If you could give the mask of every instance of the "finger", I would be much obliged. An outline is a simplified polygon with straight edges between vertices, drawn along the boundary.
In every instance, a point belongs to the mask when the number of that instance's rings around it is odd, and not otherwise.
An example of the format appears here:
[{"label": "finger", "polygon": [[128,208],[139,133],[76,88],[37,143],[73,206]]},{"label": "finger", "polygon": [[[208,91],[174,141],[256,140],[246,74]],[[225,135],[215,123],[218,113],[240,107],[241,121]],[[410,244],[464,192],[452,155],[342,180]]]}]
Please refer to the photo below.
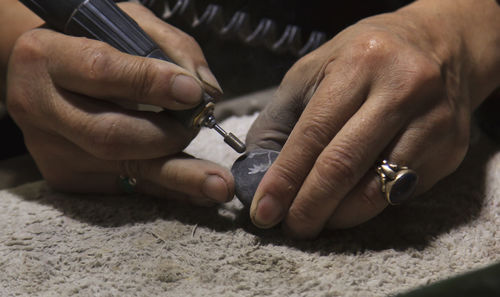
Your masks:
[{"label": "finger", "polygon": [[151,11],[141,5],[134,3],[121,3],[120,6],[133,18],[137,21],[141,28],[143,28],[171,59],[183,68],[189,71],[194,75],[198,76],[203,83],[206,90],[213,96],[218,97],[222,94],[222,90],[215,77],[210,70],[200,47],[194,39],[189,35],[157,18]]},{"label": "finger", "polygon": [[[59,191],[71,193],[77,193],[122,194],[130,194],[130,188],[125,189],[121,184],[125,181],[120,181],[120,176],[107,173],[77,173],[73,172],[61,181],[55,182],[48,181],[50,186]],[[145,180],[141,180],[137,185],[133,187],[135,192],[144,194],[164,199],[173,200],[192,204],[197,206],[210,207],[220,203],[220,201],[215,201],[210,198],[197,196],[190,196],[185,193],[169,189],[155,183]]]},{"label": "finger", "polygon": [[[468,127],[458,127],[456,117],[447,117],[442,107],[436,107],[433,111],[415,120],[411,125],[406,128],[404,133],[395,140],[383,153],[384,158],[390,163],[408,167],[416,172],[419,177],[414,197],[428,190],[437,182],[454,171],[464,158],[468,145]],[[380,178],[372,166],[360,182],[340,203],[328,222],[328,228],[349,228],[365,222],[379,214],[388,204],[384,195],[381,190],[381,183]]]},{"label": "finger", "polygon": [[229,201],[234,195],[234,181],[231,174],[227,169],[208,161],[194,159],[186,155],[179,155],[148,160],[125,160],[121,161],[107,160],[102,160],[91,155],[61,137],[32,128],[25,128],[26,132],[29,137],[28,146],[44,176],[51,186],[59,190],[72,192],[91,193],[119,193],[123,191],[118,182],[118,176],[134,177],[137,181],[137,191],[142,193],[153,194],[158,197],[186,200],[204,205]]},{"label": "finger", "polygon": [[[383,211],[389,204],[386,200],[384,195],[381,190],[381,184],[380,179],[374,170],[372,171],[368,171],[355,188],[340,202],[331,216],[328,220],[326,227],[332,229],[341,229],[353,227],[371,219]],[[410,167],[415,170],[418,168]],[[390,162],[396,162],[391,160]]]},{"label": "finger", "polygon": [[[258,187],[251,206],[250,215],[255,225],[264,228],[271,227],[282,220],[307,175],[311,169],[317,157],[344,124],[359,107],[366,97],[367,91],[362,82],[364,78],[352,69],[334,69],[334,63],[327,67],[324,78],[308,104],[278,157],[265,175]],[[265,195],[266,199],[260,203]]]},{"label": "finger", "polygon": [[[64,185],[71,185],[73,191],[89,191],[89,185],[97,192],[114,193],[124,191],[117,182],[119,176],[133,177],[136,181],[136,191],[164,198],[169,198],[179,200],[187,200],[202,205],[228,202],[234,197],[234,181],[228,170],[210,161],[194,159],[186,155],[176,155],[178,156],[146,160],[139,160],[107,161],[108,167],[100,166],[102,171],[98,173],[91,173],[84,185],[78,177],[75,178],[80,182],[78,186],[71,182],[65,181]],[[82,168],[84,173],[95,168]],[[86,167],[89,165],[81,165]]]},{"label": "finger", "polygon": [[38,28],[23,38],[24,43],[20,46],[30,48],[35,47],[44,60],[49,74],[56,85],[65,89],[91,97],[149,104],[164,107],[170,109],[185,109],[193,106],[200,102],[202,91],[199,81],[188,71],[174,64],[159,60],[129,55],[121,52],[102,42],[83,38],[72,37],[48,30]]},{"label": "finger", "polygon": [[[351,190],[375,161],[384,148],[412,116],[419,113],[436,99],[436,90],[442,90],[441,78],[434,64],[422,63],[421,58],[412,56],[413,60],[405,61],[411,66],[412,72],[405,71],[403,75],[398,75],[390,64],[377,72],[371,72],[352,61],[345,63],[331,62],[330,77],[327,72],[317,92],[305,110],[280,155],[260,184],[255,197],[257,201],[263,197],[265,202],[252,205],[254,221],[259,222],[259,209],[270,226],[280,221],[270,219],[286,215],[285,224],[291,234],[300,237],[313,237],[319,232],[344,196]],[[325,99],[324,104],[316,105],[314,100],[327,80],[333,87],[322,92]],[[340,89],[335,84],[334,76],[346,91],[336,99],[335,93]],[[364,61],[371,65],[381,65],[371,59]],[[327,100],[344,102],[343,104],[333,105]],[[294,153],[285,157],[285,151]],[[344,88],[351,83],[351,88]],[[363,98],[368,98],[365,103]]]},{"label": "finger", "polygon": [[[285,219],[285,225],[292,235],[299,237],[313,237],[318,234],[339,203],[345,196],[359,181],[365,173],[377,160],[380,153],[402,127],[402,114],[387,115],[387,106],[381,106],[377,99],[366,102],[356,114],[352,116],[318,157],[297,195]],[[385,121],[379,121],[382,117]]]},{"label": "finger", "polygon": [[44,118],[49,120],[37,124],[54,133],[61,135],[87,152],[101,159],[110,160],[143,159],[150,159],[173,154],[182,150],[195,135],[196,131],[190,131],[178,122],[163,113],[127,110],[113,104],[93,100],[61,90],[59,92],[65,99],[56,98],[55,103]]},{"label": "finger", "polygon": [[158,197],[163,199],[174,200],[180,202],[202,207],[212,207],[220,203],[204,197],[192,197],[184,193],[177,191],[168,189],[162,186],[152,182],[145,180],[141,180],[136,189],[137,192],[151,196]]},{"label": "finger", "polygon": [[193,198],[209,200],[213,202],[221,203],[231,200],[234,195],[234,181],[232,176],[228,170],[210,161],[195,159],[186,155],[179,155],[174,157],[154,159],[150,160],[132,160],[121,162],[119,164],[121,174],[137,178],[138,186],[143,179],[167,189],[183,193]]},{"label": "finger", "polygon": [[[423,113],[424,107],[431,102],[437,102],[441,94],[441,79],[432,71],[416,71],[417,76],[408,76],[401,79],[389,76],[382,79],[378,78],[374,80],[373,88],[366,101],[356,113],[351,117],[323,151],[319,155],[290,208],[285,221],[285,226],[291,234],[300,237],[308,237],[315,236],[323,227],[338,205],[380,157],[384,150],[412,117]],[[394,85],[404,86],[394,90]]]},{"label": "finger", "polygon": [[282,148],[289,136],[302,111],[303,105],[297,97],[290,97],[287,86],[281,86],[276,92],[265,108],[253,123],[247,134],[246,141],[248,151],[252,151],[263,148],[277,151],[281,151]]},{"label": "finger", "polygon": [[222,203],[230,201],[234,195],[234,182],[232,177],[228,170],[214,163],[204,160],[194,159],[186,155],[178,155],[174,157],[146,160],[135,160],[121,161],[117,163],[120,174],[125,176],[134,177],[137,181],[137,191],[148,194],[152,194],[158,197],[165,197],[171,193],[180,193],[176,199],[187,199],[200,205],[210,205],[214,203]]},{"label": "finger", "polygon": [[[318,87],[323,72],[326,65],[322,64],[322,59],[318,59],[311,54],[300,59],[286,74],[280,86],[269,102],[252,125],[246,137],[246,143],[249,151],[260,149],[268,149],[280,151],[284,145],[307,104]],[[314,52],[315,55],[321,55],[322,47]]]}]

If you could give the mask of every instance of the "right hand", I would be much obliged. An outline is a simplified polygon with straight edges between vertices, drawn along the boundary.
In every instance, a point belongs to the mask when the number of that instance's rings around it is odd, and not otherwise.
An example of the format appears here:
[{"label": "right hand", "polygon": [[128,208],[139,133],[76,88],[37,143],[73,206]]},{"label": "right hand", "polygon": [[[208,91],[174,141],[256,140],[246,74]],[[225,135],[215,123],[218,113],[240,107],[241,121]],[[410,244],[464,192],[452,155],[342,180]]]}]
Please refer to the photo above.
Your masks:
[{"label": "right hand", "polygon": [[363,223],[379,214],[389,204],[381,189],[380,176],[373,170],[383,160],[407,166],[418,172],[419,180],[415,187],[415,195],[422,194],[440,180],[454,171],[463,160],[469,144],[470,122],[472,112],[500,83],[500,56],[498,51],[500,6],[492,1],[429,1],[416,2],[396,12],[366,18],[342,31],[331,40],[298,61],[285,76],[275,96],[255,121],[246,138],[249,151],[258,148],[278,150],[280,154],[261,180],[253,199],[250,215],[255,225],[262,228],[269,228],[281,222],[290,235],[301,238],[316,237],[323,228],[349,228]]},{"label": "right hand", "polygon": [[217,82],[211,73],[200,48],[192,38],[158,19],[147,9],[137,4],[125,3],[121,5],[179,66],[159,60],[128,55],[98,41],[67,36],[48,29],[37,29],[26,32],[16,42],[9,61],[7,85],[7,106],[10,114],[22,130],[27,147],[48,183],[56,189],[73,192],[119,193],[117,177],[123,175],[137,178],[137,191],[162,197],[183,198],[202,205],[228,201],[233,197],[234,182],[229,170],[210,162],[191,158],[181,152],[196,134],[162,112],[158,113],[125,109],[122,104],[138,103],[154,105],[171,110],[180,110],[194,107],[201,101],[202,85],[211,93],[220,93]]}]

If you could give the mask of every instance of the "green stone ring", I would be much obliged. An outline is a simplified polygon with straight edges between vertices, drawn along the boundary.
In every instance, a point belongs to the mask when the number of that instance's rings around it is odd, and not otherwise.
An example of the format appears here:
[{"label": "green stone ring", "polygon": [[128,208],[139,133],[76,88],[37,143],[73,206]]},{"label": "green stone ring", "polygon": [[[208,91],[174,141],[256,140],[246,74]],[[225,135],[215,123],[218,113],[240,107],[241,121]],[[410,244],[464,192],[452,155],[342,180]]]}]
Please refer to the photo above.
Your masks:
[{"label": "green stone ring", "polygon": [[128,194],[132,194],[136,192],[135,189],[137,184],[137,180],[136,179],[132,177],[128,177],[123,175],[120,175],[118,180],[118,184],[121,190]]},{"label": "green stone ring", "polygon": [[381,181],[382,186],[381,189],[388,203],[392,205],[398,205],[406,201],[414,195],[418,181],[418,176],[416,172],[405,166],[400,166],[388,163],[387,160],[383,160],[381,165],[379,165],[376,169]]}]

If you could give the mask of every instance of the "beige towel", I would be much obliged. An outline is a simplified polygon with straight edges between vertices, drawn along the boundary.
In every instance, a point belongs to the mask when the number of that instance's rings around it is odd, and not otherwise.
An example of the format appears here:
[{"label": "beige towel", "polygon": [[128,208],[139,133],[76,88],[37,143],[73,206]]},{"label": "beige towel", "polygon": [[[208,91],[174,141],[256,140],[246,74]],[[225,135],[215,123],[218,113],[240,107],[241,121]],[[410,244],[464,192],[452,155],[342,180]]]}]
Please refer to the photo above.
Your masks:
[{"label": "beige towel", "polygon": [[[430,192],[413,204],[390,208],[371,222],[350,230],[327,232],[315,241],[296,242],[283,238],[279,230],[259,231],[251,225],[246,212],[236,200],[217,209],[196,208],[144,196],[115,197],[66,195],[50,190],[43,181],[36,182],[0,191],[0,296],[295,296],[386,296],[500,261],[500,154],[497,147],[480,134],[475,140],[465,161],[456,173],[442,181]],[[224,145],[214,131],[203,131],[187,150],[193,154],[230,166],[237,155]],[[240,136],[244,136],[254,116],[227,119],[223,124]]]}]

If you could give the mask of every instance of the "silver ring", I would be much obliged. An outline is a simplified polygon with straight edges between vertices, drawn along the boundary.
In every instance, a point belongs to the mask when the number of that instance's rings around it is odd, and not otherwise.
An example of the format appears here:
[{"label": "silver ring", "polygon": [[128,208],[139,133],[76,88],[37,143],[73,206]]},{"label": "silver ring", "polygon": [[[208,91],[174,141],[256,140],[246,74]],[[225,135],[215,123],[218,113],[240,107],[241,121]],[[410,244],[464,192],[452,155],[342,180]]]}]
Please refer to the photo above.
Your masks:
[{"label": "silver ring", "polygon": [[399,166],[395,164],[388,163],[387,159],[383,161],[376,169],[382,183],[381,189],[388,203],[392,205],[398,205],[406,201],[412,197],[416,189],[418,181],[418,176],[416,172],[405,166]]},{"label": "silver ring", "polygon": [[136,192],[136,188],[137,182],[136,178],[124,176],[125,175],[120,175],[118,181],[119,187],[126,193],[131,194]]}]

